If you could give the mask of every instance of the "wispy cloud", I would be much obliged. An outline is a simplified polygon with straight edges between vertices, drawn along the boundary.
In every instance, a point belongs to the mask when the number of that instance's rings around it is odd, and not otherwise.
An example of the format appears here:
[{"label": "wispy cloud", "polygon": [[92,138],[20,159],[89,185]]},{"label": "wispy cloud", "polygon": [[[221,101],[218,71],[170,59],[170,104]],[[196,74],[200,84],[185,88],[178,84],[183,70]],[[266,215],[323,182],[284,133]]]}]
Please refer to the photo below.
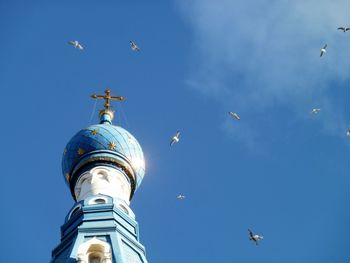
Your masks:
[{"label": "wispy cloud", "polygon": [[[190,26],[194,32],[193,52],[187,84],[204,95],[212,96],[225,106],[234,105],[241,110],[247,112],[267,111],[276,105],[293,109],[294,118],[304,118],[306,112],[312,107],[320,106],[327,109],[322,111],[323,115],[320,119],[323,123],[324,130],[332,134],[338,134],[346,124],[340,109],[335,106],[327,91],[335,87],[329,83],[340,83],[348,79],[348,74],[350,67],[350,38],[350,34],[345,34],[337,30],[337,26],[350,24],[348,12],[350,5],[348,0],[327,1],[311,0],[282,1],[208,0],[178,0],[179,6],[185,20]],[[319,58],[319,50],[326,42],[329,46],[324,57]],[[245,138],[242,134],[236,138]],[[250,127],[245,127],[245,133]],[[223,127],[229,127],[226,123]]]}]

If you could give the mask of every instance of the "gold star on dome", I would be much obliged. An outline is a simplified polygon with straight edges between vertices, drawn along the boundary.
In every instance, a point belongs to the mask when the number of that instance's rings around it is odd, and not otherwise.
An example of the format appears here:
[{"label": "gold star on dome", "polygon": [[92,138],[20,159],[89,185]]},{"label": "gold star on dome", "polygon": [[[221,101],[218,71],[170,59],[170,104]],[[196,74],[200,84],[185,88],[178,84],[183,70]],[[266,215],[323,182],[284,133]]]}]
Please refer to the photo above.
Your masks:
[{"label": "gold star on dome", "polygon": [[111,150],[115,150],[116,148],[116,144],[114,142],[110,142],[108,145],[108,148]]},{"label": "gold star on dome", "polygon": [[93,129],[92,131],[91,129],[91,134],[94,135],[98,134],[98,130],[97,129]]},{"label": "gold star on dome", "polygon": [[85,150],[81,148],[79,148],[77,152],[79,156],[80,155],[83,155],[85,152]]},{"label": "gold star on dome", "polygon": [[63,152],[63,155],[66,155],[67,151],[66,147]]},{"label": "gold star on dome", "polygon": [[132,144],[135,144],[135,141],[131,136],[127,135],[128,139],[128,142]]},{"label": "gold star on dome", "polygon": [[70,177],[69,173],[66,173],[65,176],[66,180],[69,182]]}]

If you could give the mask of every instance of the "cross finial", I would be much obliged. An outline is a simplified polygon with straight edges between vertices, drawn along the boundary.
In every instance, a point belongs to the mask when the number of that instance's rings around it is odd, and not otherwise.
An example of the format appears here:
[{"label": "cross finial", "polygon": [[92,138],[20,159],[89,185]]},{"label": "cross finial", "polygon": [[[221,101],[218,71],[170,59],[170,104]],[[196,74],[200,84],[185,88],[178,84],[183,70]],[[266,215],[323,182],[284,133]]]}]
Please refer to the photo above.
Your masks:
[{"label": "cross finial", "polygon": [[105,91],[105,95],[98,95],[94,94],[90,96],[94,99],[104,99],[105,101],[105,102],[104,106],[106,110],[109,110],[110,108],[110,100],[118,100],[122,101],[126,99],[125,97],[119,96],[111,96],[111,91],[108,87]]}]

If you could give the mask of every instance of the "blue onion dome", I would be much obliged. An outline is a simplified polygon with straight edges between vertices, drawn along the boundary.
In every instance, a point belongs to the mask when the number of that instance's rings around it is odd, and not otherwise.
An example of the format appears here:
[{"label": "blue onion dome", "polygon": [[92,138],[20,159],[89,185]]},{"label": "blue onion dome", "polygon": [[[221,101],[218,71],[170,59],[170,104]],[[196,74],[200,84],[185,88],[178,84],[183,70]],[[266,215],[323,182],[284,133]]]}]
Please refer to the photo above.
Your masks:
[{"label": "blue onion dome", "polygon": [[95,166],[99,164],[111,166],[122,170],[128,177],[130,181],[132,189],[130,199],[132,198],[133,194],[139,186],[145,174],[145,163],[143,153],[141,147],[133,135],[121,127],[112,125],[113,112],[107,109],[100,111],[100,123],[88,127],[78,132],[68,143],[64,151],[62,161],[62,170],[66,181],[70,186],[74,198],[74,187],[79,175],[90,167]]}]

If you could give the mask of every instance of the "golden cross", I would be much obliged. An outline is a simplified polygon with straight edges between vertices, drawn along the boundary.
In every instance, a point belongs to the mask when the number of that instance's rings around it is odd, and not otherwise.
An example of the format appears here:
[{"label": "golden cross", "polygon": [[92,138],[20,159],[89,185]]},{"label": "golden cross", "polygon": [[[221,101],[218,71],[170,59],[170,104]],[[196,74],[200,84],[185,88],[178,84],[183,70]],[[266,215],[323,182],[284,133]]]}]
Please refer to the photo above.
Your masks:
[{"label": "golden cross", "polygon": [[118,100],[122,101],[126,99],[125,97],[119,96],[110,96],[111,90],[107,88],[105,91],[105,95],[98,95],[94,94],[90,96],[94,99],[104,99],[105,101],[105,102],[104,106],[106,110],[109,110],[110,106],[110,100]]}]

